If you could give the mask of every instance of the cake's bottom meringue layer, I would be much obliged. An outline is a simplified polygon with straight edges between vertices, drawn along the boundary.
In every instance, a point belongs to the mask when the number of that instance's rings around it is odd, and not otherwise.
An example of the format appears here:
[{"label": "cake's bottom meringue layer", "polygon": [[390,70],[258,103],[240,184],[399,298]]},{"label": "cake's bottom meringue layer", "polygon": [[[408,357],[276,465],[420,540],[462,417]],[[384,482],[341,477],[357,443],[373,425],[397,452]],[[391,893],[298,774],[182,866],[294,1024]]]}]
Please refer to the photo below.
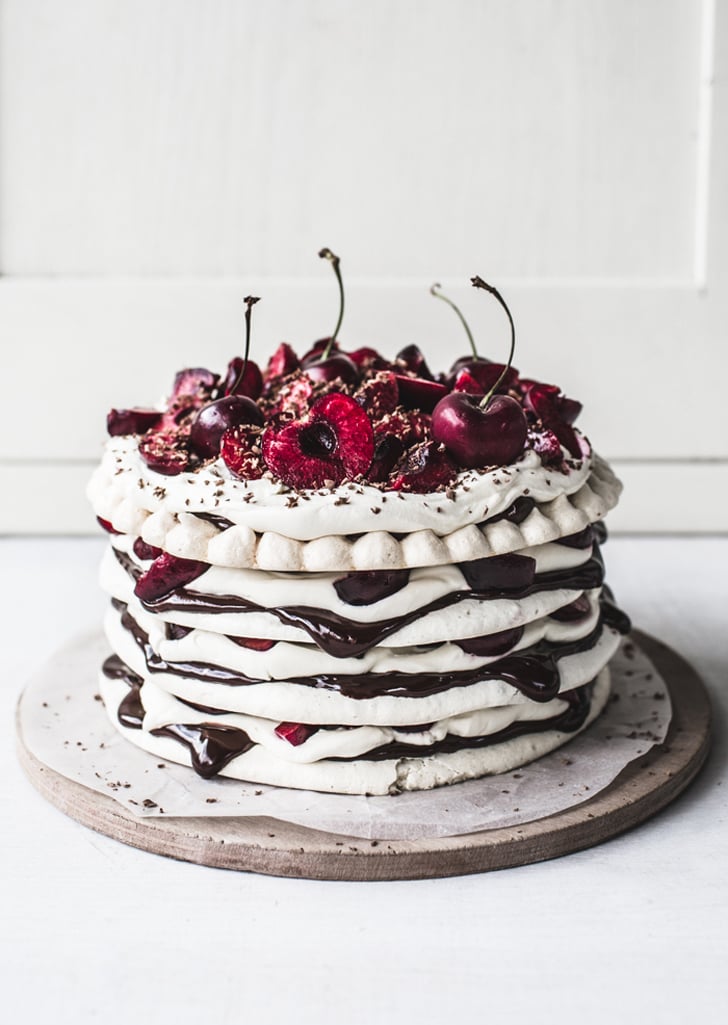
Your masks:
[{"label": "cake's bottom meringue layer", "polygon": [[249,782],[335,793],[377,795],[430,788],[513,770],[558,748],[587,726],[599,715],[608,700],[610,684],[608,667],[603,668],[595,679],[564,696],[545,703],[523,702],[439,720],[416,733],[389,727],[315,729],[296,747],[275,733],[276,722],[258,717],[218,713],[180,701],[112,656],[101,676],[102,695],[112,722],[128,740],[161,758],[191,766],[203,776],[217,775]]}]

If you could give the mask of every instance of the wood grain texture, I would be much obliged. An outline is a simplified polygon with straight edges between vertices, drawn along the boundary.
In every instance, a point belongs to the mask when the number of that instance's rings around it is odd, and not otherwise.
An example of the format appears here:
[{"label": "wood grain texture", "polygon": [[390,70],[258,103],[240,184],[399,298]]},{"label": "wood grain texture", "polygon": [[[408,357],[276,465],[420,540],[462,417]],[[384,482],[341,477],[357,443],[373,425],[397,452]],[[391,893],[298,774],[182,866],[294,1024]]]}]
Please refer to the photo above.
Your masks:
[{"label": "wood grain texture", "polygon": [[492,830],[456,837],[418,841],[369,841],[319,832],[271,819],[139,819],[124,811],[115,801],[64,778],[38,761],[24,746],[21,732],[18,736],[20,761],[31,782],[50,802],[81,823],[132,846],[172,858],[222,868],[302,878],[367,881],[430,878],[488,871],[546,860],[598,844],[647,820],[680,794],[699,771],[707,755],[710,736],[710,703],[702,682],[692,668],[666,645],[639,632],[634,636],[663,675],[670,691],[674,713],[666,741],[629,765],[612,785],[591,799],[564,812],[516,827]]}]

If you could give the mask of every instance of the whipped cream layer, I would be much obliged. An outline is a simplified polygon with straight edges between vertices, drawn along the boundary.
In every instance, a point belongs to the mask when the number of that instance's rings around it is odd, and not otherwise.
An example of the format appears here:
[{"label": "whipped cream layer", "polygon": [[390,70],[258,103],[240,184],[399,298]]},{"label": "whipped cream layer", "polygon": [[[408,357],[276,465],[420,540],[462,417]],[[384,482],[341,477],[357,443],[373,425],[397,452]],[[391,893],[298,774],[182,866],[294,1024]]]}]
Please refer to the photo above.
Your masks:
[{"label": "whipped cream layer", "polygon": [[[235,779],[294,788],[353,794],[385,795],[412,789],[426,789],[480,776],[510,771],[561,746],[593,721],[606,704],[609,694],[609,671],[605,668],[574,704],[575,714],[569,723],[570,703],[560,699],[538,710],[521,708],[476,713],[434,723],[420,734],[375,728],[319,730],[295,749],[276,735],[266,721],[248,716],[216,717],[197,712],[146,683],[132,690],[118,677],[102,674],[100,686],[106,706],[117,729],[131,741],[159,757],[195,767],[201,775],[213,774]],[[133,713],[140,718],[130,727],[113,711],[129,706],[129,693],[133,695]],[[435,755],[428,752],[439,744],[443,749]]]},{"label": "whipped cream layer", "polygon": [[144,540],[175,555],[233,568],[255,567],[273,571],[336,571],[440,565],[532,547],[575,532],[604,516],[617,503],[621,486],[605,462],[592,453],[580,460],[565,459],[566,472],[544,468],[535,452],[528,450],[518,463],[489,472],[463,471],[451,489],[427,495],[383,491],[371,485],[349,483],[329,490],[295,492],[268,479],[236,481],[220,460],[196,472],[167,478],[150,470],[140,457],[134,437],[110,438],[101,463],[89,483],[88,494],[96,515],[124,534],[141,535]]},{"label": "whipped cream layer", "polygon": [[[473,660],[467,669],[449,670],[445,673],[392,671],[375,674],[297,675],[285,679],[263,680],[252,678],[231,667],[202,662],[173,662],[158,658],[150,642],[135,635],[133,625],[126,625],[117,611],[107,615],[106,630],[112,648],[140,680],[153,678],[156,686],[185,701],[205,708],[253,715],[285,722],[352,725],[368,724],[410,726],[444,719],[479,709],[533,702],[528,693],[537,693],[539,703],[584,685],[601,671],[619,646],[620,633],[612,626],[599,624],[586,635],[556,644],[548,656],[542,655],[543,666],[537,665],[539,655],[526,648],[523,663],[511,654],[497,658]],[[525,681],[518,678],[519,669],[528,674]]]}]

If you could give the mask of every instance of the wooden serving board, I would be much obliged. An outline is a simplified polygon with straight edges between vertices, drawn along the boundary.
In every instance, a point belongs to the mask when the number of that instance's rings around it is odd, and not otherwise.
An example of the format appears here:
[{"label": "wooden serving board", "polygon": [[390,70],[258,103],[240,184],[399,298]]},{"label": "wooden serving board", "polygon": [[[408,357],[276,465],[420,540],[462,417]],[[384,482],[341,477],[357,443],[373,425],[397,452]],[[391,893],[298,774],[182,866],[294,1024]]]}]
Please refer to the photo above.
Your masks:
[{"label": "wooden serving board", "polygon": [[614,782],[594,797],[560,813],[512,827],[488,830],[459,836],[412,841],[372,841],[321,832],[266,817],[149,819],[136,817],[111,798],[64,777],[38,760],[28,749],[18,726],[19,759],[32,784],[55,806],[84,825],[134,847],[166,856],[209,866],[283,876],[335,880],[391,880],[451,876],[517,866],[557,857],[600,843],[640,823],[659,811],[687,787],[706,759],[710,734],[710,702],[702,681],[687,662],[665,645],[638,631],[634,637],[664,677],[672,700],[672,719],[666,740],[627,766]]}]

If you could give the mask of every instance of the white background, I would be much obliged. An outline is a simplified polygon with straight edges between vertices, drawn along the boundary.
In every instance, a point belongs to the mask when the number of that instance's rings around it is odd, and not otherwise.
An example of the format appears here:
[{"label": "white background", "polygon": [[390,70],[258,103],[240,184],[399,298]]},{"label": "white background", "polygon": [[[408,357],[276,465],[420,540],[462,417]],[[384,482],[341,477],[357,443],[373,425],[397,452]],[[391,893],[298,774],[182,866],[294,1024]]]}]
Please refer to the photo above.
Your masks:
[{"label": "white background", "polygon": [[[0,532],[93,532],[82,488],[99,453],[107,407],[154,401],[186,363],[220,367],[241,345],[241,296],[257,293],[255,352],[262,360],[283,337],[301,347],[332,330],[337,295],[329,271],[314,256],[323,244],[340,251],[350,291],[343,341],[394,350],[416,341],[437,366],[464,350],[457,322],[426,290],[438,278],[462,301],[484,352],[501,359],[507,339],[501,314],[466,286],[473,272],[494,279],[512,303],[520,335],[516,363],[526,374],[552,380],[585,403],[582,425],[627,481],[626,497],[610,521],[624,531],[724,531],[728,480],[725,383],[728,369],[728,4],[723,0],[258,0],[0,0]],[[147,855],[86,830],[47,805],[23,777],[13,754],[13,705],[24,677],[72,634],[102,618],[95,580],[102,539],[3,539],[0,544],[4,685],[0,690],[0,906],[0,987],[4,1017],[30,1023],[337,1025],[463,1022],[660,1025],[722,1022],[726,1004],[726,540],[616,537],[607,548],[610,583],[638,625],[674,645],[707,679],[716,709],[715,748],[703,774],[682,798],[642,827],[599,847],[542,865],[448,880],[363,885],[273,879],[211,870]]]},{"label": "white background", "polygon": [[1,531],[75,532],[94,530],[82,489],[99,451],[109,406],[151,403],[168,389],[174,370],[188,364],[220,367],[241,347],[243,294],[256,292],[255,355],[262,361],[283,337],[301,348],[331,331],[336,311],[336,285],[315,253],[325,244],[341,253],[350,295],[342,336],[345,345],[375,344],[388,354],[416,341],[437,367],[464,350],[465,340],[455,318],[426,292],[437,278],[463,303],[483,353],[503,359],[508,333],[500,311],[466,284],[474,272],[496,282],[512,303],[519,335],[516,363],[526,375],[553,381],[585,404],[581,424],[601,452],[614,461],[628,488],[612,525],[620,530],[723,530],[728,492],[728,443],[724,417],[728,310],[728,9],[713,0],[450,0],[351,0],[0,0],[0,335],[3,399],[0,409]]}]

